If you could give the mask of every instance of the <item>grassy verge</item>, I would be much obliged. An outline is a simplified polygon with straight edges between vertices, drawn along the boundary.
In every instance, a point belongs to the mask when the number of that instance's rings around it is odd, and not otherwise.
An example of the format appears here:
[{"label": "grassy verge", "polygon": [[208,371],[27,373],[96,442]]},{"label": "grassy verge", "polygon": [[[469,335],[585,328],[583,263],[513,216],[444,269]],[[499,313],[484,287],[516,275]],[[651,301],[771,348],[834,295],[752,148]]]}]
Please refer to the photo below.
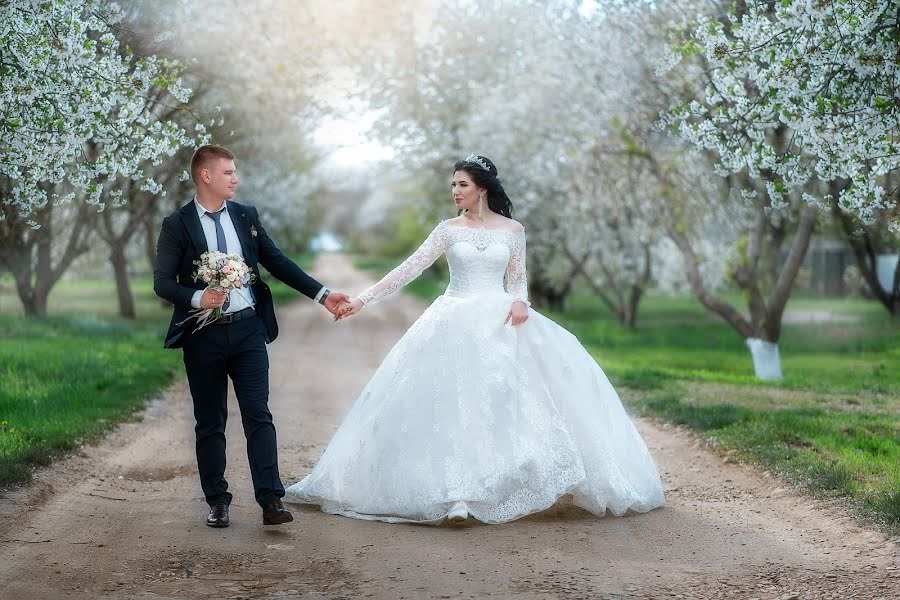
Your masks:
[{"label": "grassy verge", "polygon": [[5,316],[0,319],[0,390],[0,488],[27,480],[34,467],[47,464],[57,455],[96,438],[143,406],[145,400],[157,394],[168,385],[181,365],[180,353],[162,351],[160,342],[162,330],[154,326],[138,326],[90,317],[57,318],[40,321]]},{"label": "grassy verge", "polygon": [[[877,304],[856,299],[827,299],[797,295],[790,302],[789,309],[819,316],[828,313],[849,319],[825,323],[785,322],[781,346],[785,379],[776,385],[755,379],[750,355],[739,336],[725,323],[709,314],[691,297],[649,296],[641,305],[639,328],[631,332],[620,327],[597,299],[585,294],[575,294],[564,313],[545,313],[576,335],[620,389],[631,411],[689,427],[730,458],[749,462],[779,474],[813,496],[846,502],[858,516],[892,535],[900,535],[900,325]],[[446,278],[428,271],[406,290],[429,301],[444,291]],[[361,259],[356,264],[379,275],[390,269],[396,261]]]},{"label": "grassy verge", "polygon": [[169,312],[154,296],[150,279],[134,281],[135,299],[140,320],[134,322],[116,318],[116,297],[112,283],[96,281],[63,281],[51,295],[48,309],[54,316],[44,319],[30,319],[23,317],[17,300],[7,285],[0,289],[0,482],[1,488],[27,481],[35,467],[45,465],[58,456],[86,442],[96,440],[117,423],[127,419],[169,384],[181,367],[181,353],[162,350],[162,341]]},{"label": "grassy verge", "polygon": [[798,322],[784,324],[781,348],[785,380],[777,384],[761,382],[754,378],[749,352],[732,328],[710,315],[691,298],[650,297],[641,306],[641,324],[636,331],[622,330],[594,298],[577,295],[566,313],[549,315],[576,334],[624,392],[624,398],[633,411],[690,427],[723,453],[779,474],[815,497],[833,499],[850,504],[858,516],[895,536],[900,533],[900,327],[881,307],[867,301],[795,297],[788,308],[807,313],[847,315],[852,319],[823,323]]},{"label": "grassy verge", "polygon": [[692,382],[676,382],[655,390],[637,393],[625,387],[623,395],[633,412],[688,426],[718,450],[737,460],[753,463],[783,476],[808,493],[820,498],[840,500],[850,505],[858,516],[881,527],[891,535],[900,535],[900,424],[897,417],[900,405],[896,397],[875,399],[871,404],[859,399],[852,403],[845,395],[808,392],[784,394],[784,390]]},{"label": "grassy verge", "polygon": [[[131,321],[118,318],[115,287],[108,281],[63,281],[51,293],[48,312],[54,316],[44,319],[24,318],[10,279],[0,279],[0,489],[27,481],[35,467],[42,466],[84,443],[94,441],[142,408],[147,400],[158,395],[183,369],[181,351],[163,350],[162,343],[172,310],[153,294],[151,278],[145,277],[132,281],[139,320]],[[267,276],[277,306],[299,297],[297,292]],[[312,265],[312,256],[300,257],[300,265]]]},{"label": "grassy verge", "polygon": [[[683,380],[741,384],[753,386],[763,385],[755,379],[749,351],[732,327],[706,312],[692,297],[651,296],[641,303],[639,326],[634,332],[621,328],[596,299],[586,295],[575,295],[564,313],[549,315],[576,335],[596,356],[607,372],[621,381],[639,386],[645,381]],[[789,309],[847,314],[857,320],[821,323],[784,323],[780,347],[785,378],[778,388],[851,393],[900,394],[900,326],[882,309],[873,303],[857,300],[795,298],[789,305]]]}]

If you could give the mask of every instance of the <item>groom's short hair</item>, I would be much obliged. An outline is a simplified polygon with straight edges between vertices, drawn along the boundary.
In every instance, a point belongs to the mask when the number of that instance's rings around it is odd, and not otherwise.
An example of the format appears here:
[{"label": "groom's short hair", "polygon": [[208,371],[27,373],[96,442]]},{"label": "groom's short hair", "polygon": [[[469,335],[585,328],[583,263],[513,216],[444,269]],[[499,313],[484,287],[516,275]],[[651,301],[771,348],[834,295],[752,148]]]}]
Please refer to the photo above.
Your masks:
[{"label": "groom's short hair", "polygon": [[202,169],[207,167],[213,159],[222,158],[229,160],[235,160],[235,155],[230,151],[222,146],[214,145],[202,145],[194,152],[191,160],[190,169],[191,178],[196,184],[199,178],[199,174]]}]

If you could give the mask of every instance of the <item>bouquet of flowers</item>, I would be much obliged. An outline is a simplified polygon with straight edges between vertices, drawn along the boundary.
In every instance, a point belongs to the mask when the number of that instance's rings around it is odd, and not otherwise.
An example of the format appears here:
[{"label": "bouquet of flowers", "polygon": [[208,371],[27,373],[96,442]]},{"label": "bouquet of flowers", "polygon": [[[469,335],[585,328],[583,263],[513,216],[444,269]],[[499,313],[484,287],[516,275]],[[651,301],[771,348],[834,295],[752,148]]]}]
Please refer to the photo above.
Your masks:
[{"label": "bouquet of flowers", "polygon": [[[200,260],[194,261],[198,268],[192,277],[195,282],[201,280],[213,289],[229,293],[234,290],[248,287],[256,280],[256,275],[247,265],[241,256],[231,255],[216,251],[208,251],[201,255]],[[196,331],[221,318],[222,312],[220,308],[194,309],[189,319],[182,321],[179,325],[192,318],[197,318],[198,324]]]}]

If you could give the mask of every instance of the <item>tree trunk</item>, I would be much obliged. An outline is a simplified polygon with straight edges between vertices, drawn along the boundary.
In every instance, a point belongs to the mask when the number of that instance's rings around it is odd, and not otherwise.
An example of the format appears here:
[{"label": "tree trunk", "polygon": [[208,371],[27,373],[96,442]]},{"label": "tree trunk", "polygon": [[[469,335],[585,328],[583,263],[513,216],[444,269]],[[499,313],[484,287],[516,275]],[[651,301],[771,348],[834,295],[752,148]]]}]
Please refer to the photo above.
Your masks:
[{"label": "tree trunk", "polygon": [[[60,211],[49,202],[32,216],[40,225],[40,229],[32,229],[13,208],[3,211],[4,220],[0,222],[0,259],[14,276],[19,297],[26,315],[33,316],[46,316],[49,293],[75,259],[87,251],[91,231],[89,227],[96,214],[93,208],[85,204],[78,206],[76,214],[70,216],[68,238],[62,233],[66,228],[60,226],[54,213]],[[53,246],[63,246],[57,264],[53,264]]]},{"label": "tree trunk", "polygon": [[111,246],[110,261],[114,272],[120,316],[129,319],[135,319],[136,315],[134,299],[130,286],[129,278],[127,270],[127,259],[125,255],[124,247],[118,246]]},{"label": "tree trunk", "polygon": [[42,288],[41,293],[33,280],[33,264],[31,258],[30,245],[4,248],[3,260],[15,280],[17,294],[20,300],[25,315],[31,317],[42,317],[47,315],[47,298],[49,294],[49,288]]},{"label": "tree trunk", "polygon": [[[781,379],[782,375],[778,348],[783,312],[802,261],[806,254],[816,221],[816,208],[809,206],[803,206],[796,232],[793,237],[789,254],[774,282],[765,281],[774,275],[774,255],[788,236],[784,226],[773,222],[760,204],[749,238],[744,263],[731,270],[732,277],[747,296],[748,308],[751,314],[749,319],[727,301],[706,287],[700,272],[700,258],[694,249],[681,215],[669,209],[665,229],[666,234],[679,250],[683,260],[688,282],[694,294],[706,308],[722,317],[741,335],[751,352],[756,376],[761,379]],[[649,159],[654,173],[663,183],[670,184],[668,174],[650,154]],[[787,128],[780,125],[776,133],[783,141],[787,139]],[[668,190],[665,194],[669,206],[677,206],[677,201]],[[767,303],[764,290],[769,285],[773,285]],[[764,260],[764,249],[774,254]]]},{"label": "tree trunk", "polygon": [[[616,317],[619,324],[629,329],[635,329],[639,303],[644,291],[644,286],[640,284],[633,285],[626,300],[620,293],[615,296],[621,300],[616,301],[601,282],[596,280],[587,273],[582,271],[586,283]],[[613,287],[614,284],[607,282],[607,287]]]},{"label": "tree trunk", "polygon": [[564,310],[564,304],[570,290],[570,286],[566,286],[561,289],[541,280],[536,280],[530,286],[529,297],[540,307],[545,307],[555,311],[560,311]]},{"label": "tree trunk", "polygon": [[771,342],[757,338],[747,338],[745,341],[751,353],[756,377],[762,380],[782,380],[782,374],[779,348],[777,342]]},{"label": "tree trunk", "polygon": [[[149,271],[152,275],[155,270],[157,249],[156,246],[161,221],[155,217],[155,212],[149,212],[144,219],[143,227],[144,229],[143,234],[144,238],[143,245],[144,256],[149,267]],[[169,308],[173,305],[164,298],[158,297],[158,301],[163,308]]]},{"label": "tree trunk", "polygon": [[25,315],[29,317],[43,317],[47,315],[47,303],[48,293],[39,294],[34,286],[30,285],[30,281],[21,281],[16,273],[16,284],[17,290]]},{"label": "tree trunk", "polygon": [[[114,272],[120,316],[130,319],[136,318],[134,297],[130,285],[126,250],[131,240],[139,231],[143,231],[145,255],[150,263],[152,273],[155,261],[155,248],[152,241],[153,228],[150,220],[158,204],[158,197],[140,192],[134,192],[133,184],[127,183],[122,192],[130,199],[126,206],[116,209],[108,209],[102,213],[99,231],[109,249],[109,260]],[[126,217],[123,223],[121,218],[116,222],[118,216]]]},{"label": "tree trunk", "polygon": [[48,211],[46,222],[41,228],[34,233],[37,241],[36,247],[37,261],[35,267],[35,281],[31,289],[30,306],[26,307],[26,314],[37,316],[47,316],[47,304],[49,293],[59,277],[54,277],[52,262],[52,244],[55,232],[54,228],[56,224],[52,219],[52,211]]},{"label": "tree trunk", "polygon": [[20,297],[25,314],[28,317],[41,318],[47,316],[47,297],[33,294],[26,298]]},{"label": "tree trunk", "polygon": [[811,237],[815,227],[819,208],[812,206],[806,206],[803,211],[786,260],[780,271],[770,294],[765,321],[763,325],[764,338],[768,341],[775,343],[779,341],[784,311],[800,267],[807,253]]},{"label": "tree trunk", "polygon": [[[572,267],[563,279],[560,285],[554,285],[550,278],[544,275],[539,266],[532,271],[535,275],[529,280],[529,297],[539,306],[545,306],[557,311],[564,311],[564,304],[566,299],[572,291],[574,281],[582,271],[583,264],[587,259],[587,255],[579,261],[573,260]],[[531,263],[536,266],[536,260]]]},{"label": "tree trunk", "polygon": [[644,246],[643,259],[643,268],[640,280],[638,284],[632,285],[626,305],[626,310],[622,324],[629,329],[635,329],[637,319],[639,304],[647,287],[650,283],[652,278],[652,257],[649,244]]},{"label": "tree trunk", "polygon": [[685,268],[687,280],[695,296],[707,309],[719,315],[725,320],[745,339],[754,337],[756,333],[751,323],[736,309],[727,301],[711,292],[704,284],[699,269],[700,259],[696,254],[688,237],[672,224],[666,226],[667,235],[675,244],[681,253]]},{"label": "tree trunk", "polygon": [[149,266],[150,273],[153,273],[155,269],[156,255],[157,225],[151,218],[146,218],[144,222],[144,251],[145,257]]},{"label": "tree trunk", "polygon": [[831,212],[841,225],[845,238],[853,251],[858,268],[874,297],[885,307],[888,312],[896,318],[900,318],[900,256],[895,267],[894,274],[891,284],[891,289],[884,289],[878,277],[877,270],[877,258],[879,251],[869,229],[856,221],[852,216],[840,209],[837,199],[839,190],[833,184]]},{"label": "tree trunk", "polygon": [[634,329],[635,321],[635,317],[633,313],[629,313],[628,309],[624,308],[623,310],[617,313],[617,319],[620,325],[628,329]]},{"label": "tree trunk", "polygon": [[631,289],[628,299],[624,306],[624,309],[620,323],[628,329],[635,329],[637,319],[639,303],[643,295],[644,289],[642,285],[634,285]]}]

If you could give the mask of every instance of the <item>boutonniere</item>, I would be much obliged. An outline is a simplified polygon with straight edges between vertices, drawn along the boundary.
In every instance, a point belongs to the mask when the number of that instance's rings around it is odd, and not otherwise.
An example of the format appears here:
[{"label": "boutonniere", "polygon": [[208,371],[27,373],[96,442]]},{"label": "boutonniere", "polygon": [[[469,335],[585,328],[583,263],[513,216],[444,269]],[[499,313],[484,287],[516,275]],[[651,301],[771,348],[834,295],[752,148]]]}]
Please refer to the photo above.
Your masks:
[{"label": "boutonniere", "polygon": [[252,237],[257,237],[257,231],[255,227],[256,226],[251,225],[249,230]]}]

